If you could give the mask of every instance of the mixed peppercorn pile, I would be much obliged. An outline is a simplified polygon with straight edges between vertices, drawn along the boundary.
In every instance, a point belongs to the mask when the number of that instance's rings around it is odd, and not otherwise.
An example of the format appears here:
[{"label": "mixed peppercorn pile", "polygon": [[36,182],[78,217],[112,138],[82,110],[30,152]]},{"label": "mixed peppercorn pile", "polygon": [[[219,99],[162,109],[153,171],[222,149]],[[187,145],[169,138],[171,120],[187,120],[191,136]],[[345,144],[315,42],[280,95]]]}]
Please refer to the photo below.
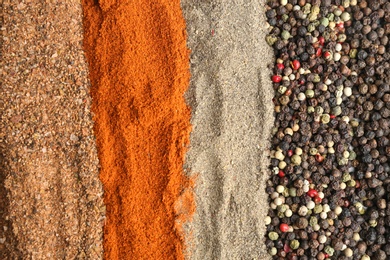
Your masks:
[{"label": "mixed peppercorn pile", "polygon": [[389,141],[390,127],[390,1],[386,0],[272,0],[267,3],[266,15],[269,32],[266,38],[267,43],[273,47],[276,61],[273,65],[271,78],[275,91],[275,126],[273,130],[271,157],[271,171],[266,190],[269,195],[270,209],[266,219],[267,229],[266,246],[274,259],[370,259],[381,260],[390,259],[390,192],[389,163],[390,145]]}]

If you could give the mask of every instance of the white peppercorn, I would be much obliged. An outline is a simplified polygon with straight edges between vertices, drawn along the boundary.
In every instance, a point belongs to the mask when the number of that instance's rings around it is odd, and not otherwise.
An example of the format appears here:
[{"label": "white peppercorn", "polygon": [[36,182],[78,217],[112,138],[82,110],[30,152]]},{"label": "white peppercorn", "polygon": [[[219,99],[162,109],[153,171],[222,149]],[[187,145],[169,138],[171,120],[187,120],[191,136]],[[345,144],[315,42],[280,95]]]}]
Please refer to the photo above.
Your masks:
[{"label": "white peppercorn", "polygon": [[274,203],[277,207],[278,206],[282,205],[283,201],[280,197],[274,199]]},{"label": "white peppercorn", "polygon": [[305,206],[301,206],[298,211],[298,215],[302,216],[306,216],[308,212],[308,208]]},{"label": "white peppercorn", "polygon": [[282,185],[278,185],[276,188],[276,191],[279,193],[283,193],[285,189],[286,188]]},{"label": "white peppercorn", "polygon": [[318,242],[322,244],[325,244],[327,240],[327,237],[324,235],[320,235],[318,238]]},{"label": "white peppercorn", "polygon": [[292,209],[287,209],[284,213],[286,217],[291,217],[293,213],[291,210]]},{"label": "white peppercorn", "polygon": [[283,170],[287,165],[286,162],[282,161],[280,161],[278,165],[279,168]]},{"label": "white peppercorn", "polygon": [[348,257],[352,257],[353,256],[353,252],[350,248],[346,248],[344,251],[345,256]]},{"label": "white peppercorn", "polygon": [[336,209],[335,207],[334,211],[336,215],[340,215],[342,211],[342,208],[340,206],[336,206]]},{"label": "white peppercorn", "polygon": [[316,204],[312,201],[309,201],[306,205],[307,208],[310,209],[314,209],[315,205]]}]

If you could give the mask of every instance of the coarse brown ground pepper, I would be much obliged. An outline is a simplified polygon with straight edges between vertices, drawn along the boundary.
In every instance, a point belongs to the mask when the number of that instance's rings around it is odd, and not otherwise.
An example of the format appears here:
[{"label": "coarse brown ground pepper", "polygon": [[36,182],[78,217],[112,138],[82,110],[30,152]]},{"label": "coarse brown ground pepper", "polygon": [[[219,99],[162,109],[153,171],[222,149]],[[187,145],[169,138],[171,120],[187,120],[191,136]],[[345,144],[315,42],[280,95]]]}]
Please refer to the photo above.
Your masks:
[{"label": "coarse brown ground pepper", "polygon": [[[92,104],[95,123],[95,131],[101,168],[100,177],[105,189],[104,201],[107,207],[104,240],[105,259],[183,259],[184,243],[180,231],[180,224],[188,219],[194,209],[193,199],[188,192],[190,181],[183,173],[184,156],[189,142],[190,124],[190,111],[185,102],[183,95],[189,85],[189,52],[186,46],[185,23],[181,12],[179,0],[98,1],[90,0],[83,0],[85,40],[84,45],[90,69]],[[179,196],[184,193],[180,202]]]}]

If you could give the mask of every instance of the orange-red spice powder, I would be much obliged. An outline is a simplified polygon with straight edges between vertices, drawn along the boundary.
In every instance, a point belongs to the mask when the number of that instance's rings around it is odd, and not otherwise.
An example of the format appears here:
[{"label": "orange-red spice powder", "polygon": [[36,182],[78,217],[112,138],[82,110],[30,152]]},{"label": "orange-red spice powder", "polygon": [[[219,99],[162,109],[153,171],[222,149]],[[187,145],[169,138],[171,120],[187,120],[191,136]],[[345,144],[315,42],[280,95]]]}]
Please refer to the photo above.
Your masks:
[{"label": "orange-red spice powder", "polygon": [[183,259],[184,244],[180,229],[181,224],[189,218],[194,210],[193,196],[189,192],[191,184],[183,172],[184,154],[189,143],[190,123],[190,111],[185,102],[183,95],[189,85],[189,52],[186,46],[185,22],[182,16],[179,0],[123,0],[119,1],[83,0],[84,24],[85,35],[84,46],[90,69],[92,108],[94,115],[96,140],[101,168],[100,177],[104,187],[104,200],[106,204],[106,222],[104,228],[104,259]]}]

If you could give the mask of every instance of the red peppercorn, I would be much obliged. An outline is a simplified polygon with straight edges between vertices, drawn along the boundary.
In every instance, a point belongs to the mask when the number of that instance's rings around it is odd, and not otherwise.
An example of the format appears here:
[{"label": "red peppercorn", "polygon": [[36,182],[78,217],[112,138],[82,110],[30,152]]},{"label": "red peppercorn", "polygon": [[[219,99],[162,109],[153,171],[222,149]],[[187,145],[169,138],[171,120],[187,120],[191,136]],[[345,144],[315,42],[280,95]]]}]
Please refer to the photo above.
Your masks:
[{"label": "red peppercorn", "polygon": [[330,114],[330,118],[333,119],[337,116]]},{"label": "red peppercorn", "polygon": [[271,78],[274,83],[278,83],[281,82],[282,78],[280,75],[273,75],[272,78]]},{"label": "red peppercorn", "polygon": [[321,197],[317,196],[315,196],[314,199],[315,204],[318,204],[322,202],[322,201]]},{"label": "red peppercorn", "polygon": [[317,195],[318,197],[318,192],[314,189],[309,189],[309,191],[307,193],[308,196],[312,198],[316,197]]},{"label": "red peppercorn", "polygon": [[288,150],[287,154],[290,158],[293,154],[293,151],[291,149],[289,150]]},{"label": "red peppercorn", "polygon": [[322,162],[324,159],[325,158],[321,155],[317,153],[315,156],[315,160],[318,162]]},{"label": "red peppercorn", "polygon": [[318,39],[319,44],[323,46],[325,42],[325,40],[323,36],[319,36]]},{"label": "red peppercorn", "polygon": [[324,257],[327,258],[329,258],[329,254],[325,253],[324,252]]},{"label": "red peppercorn", "polygon": [[329,59],[331,57],[331,53],[328,51],[326,51],[326,53],[325,51],[323,55],[325,59]]},{"label": "red peppercorn", "polygon": [[288,243],[287,243],[283,245],[285,246],[284,247],[283,250],[287,253],[291,252],[292,251]]},{"label": "red peppercorn", "polygon": [[349,207],[350,206],[350,202],[348,200],[344,200],[344,207]]},{"label": "red peppercorn", "polygon": [[340,22],[336,24],[336,27],[340,29],[344,29],[344,23],[342,22]]},{"label": "red peppercorn", "polygon": [[298,70],[300,67],[300,62],[297,60],[293,60],[291,63],[291,65],[294,70]]},{"label": "red peppercorn", "polygon": [[280,231],[283,232],[287,232],[289,229],[289,225],[284,223],[281,223],[279,227]]},{"label": "red peppercorn", "polygon": [[291,89],[287,89],[285,93],[284,93],[286,96],[290,96],[292,93]]},{"label": "red peppercorn", "polygon": [[306,82],[302,79],[300,79],[298,82],[299,85],[302,85]]},{"label": "red peppercorn", "polygon": [[283,177],[285,177],[285,173],[281,170],[279,170],[278,175],[278,176],[282,178]]},{"label": "red peppercorn", "polygon": [[316,52],[316,56],[319,57],[321,56],[322,52],[322,48],[317,48]]},{"label": "red peppercorn", "polygon": [[277,63],[276,65],[277,69],[282,70],[285,68],[284,64],[282,63]]},{"label": "red peppercorn", "polygon": [[356,185],[355,186],[356,188],[360,188],[360,181],[356,180],[355,181]]}]

